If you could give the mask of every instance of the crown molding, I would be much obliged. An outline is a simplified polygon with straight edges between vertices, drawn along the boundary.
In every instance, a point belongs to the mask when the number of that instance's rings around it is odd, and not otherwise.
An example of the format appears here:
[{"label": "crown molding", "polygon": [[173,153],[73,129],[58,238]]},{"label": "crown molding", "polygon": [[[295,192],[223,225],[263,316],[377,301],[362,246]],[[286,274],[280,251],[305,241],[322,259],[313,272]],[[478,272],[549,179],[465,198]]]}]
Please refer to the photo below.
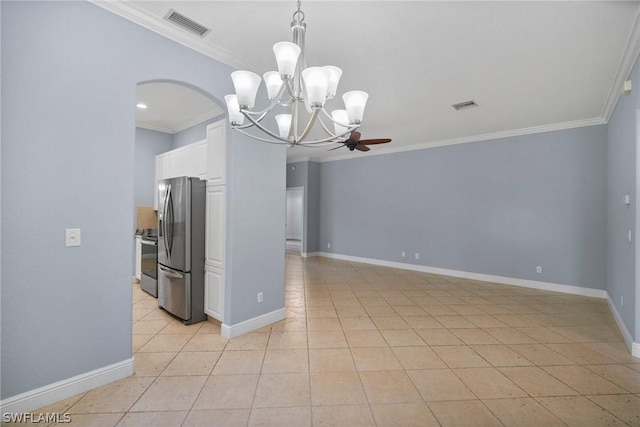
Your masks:
[{"label": "crown molding", "polygon": [[602,115],[604,121],[608,122],[622,93],[622,88],[623,84],[628,78],[634,66],[640,52],[640,9],[637,13],[631,33],[625,47],[621,61],[618,68],[608,96],[605,102]]},{"label": "crown molding", "polygon": [[287,160],[288,164],[303,161],[327,162],[368,157],[370,156],[390,154],[409,151],[419,150],[453,145],[476,142],[520,136],[555,131],[605,124],[608,122],[602,118],[591,118],[593,119],[580,120],[526,128],[484,134],[437,141],[420,143],[397,147],[372,150],[366,153],[359,153],[356,157],[351,154],[346,154],[328,157],[293,157]]},{"label": "crown molding", "polygon": [[225,112],[220,109],[216,110],[212,110],[204,113],[196,117],[186,121],[174,127],[171,132],[172,134],[177,133],[194,126],[206,121],[211,120],[225,113]]},{"label": "crown molding", "polygon": [[199,37],[177,27],[175,28],[159,17],[151,16],[140,7],[131,2],[123,1],[93,0],[87,0],[91,3],[130,21],[180,44],[205,55],[237,69],[257,69],[254,65],[237,55],[227,50],[214,45]]}]

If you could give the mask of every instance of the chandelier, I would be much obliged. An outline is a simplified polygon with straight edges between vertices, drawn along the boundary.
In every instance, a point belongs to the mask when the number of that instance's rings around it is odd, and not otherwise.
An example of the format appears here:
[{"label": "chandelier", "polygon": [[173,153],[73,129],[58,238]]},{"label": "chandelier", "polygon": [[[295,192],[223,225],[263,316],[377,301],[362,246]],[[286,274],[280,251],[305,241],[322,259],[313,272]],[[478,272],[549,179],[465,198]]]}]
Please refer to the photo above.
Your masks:
[{"label": "chandelier", "polygon": [[[298,0],[291,27],[294,42],[280,42],[273,45],[278,71],[267,71],[262,77],[250,71],[234,71],[231,75],[236,94],[225,96],[231,128],[260,141],[291,146],[321,146],[337,143],[344,143],[349,139],[349,135],[360,126],[368,96],[367,92],[359,91],[346,92],[342,97],[346,108],[334,110],[329,114],[324,107],[326,101],[335,97],[342,70],[335,66],[307,67],[305,57],[305,36],[306,26],[300,0]],[[257,92],[263,78],[265,83],[270,104],[262,111],[253,111]],[[276,107],[286,107],[286,113],[275,115],[278,133],[272,131],[263,125],[262,120],[272,113]],[[326,134],[324,138],[307,140],[316,123],[320,124]],[[247,128],[258,128],[263,134],[259,136],[248,132]],[[304,116],[309,116],[306,125],[300,123]]]}]

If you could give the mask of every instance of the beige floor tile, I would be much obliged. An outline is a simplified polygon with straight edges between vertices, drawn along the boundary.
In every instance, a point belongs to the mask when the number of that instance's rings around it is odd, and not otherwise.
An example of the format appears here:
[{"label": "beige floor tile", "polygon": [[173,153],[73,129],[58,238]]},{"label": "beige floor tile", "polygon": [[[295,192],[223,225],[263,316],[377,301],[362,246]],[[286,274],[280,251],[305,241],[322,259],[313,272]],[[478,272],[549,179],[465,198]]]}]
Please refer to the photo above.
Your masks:
[{"label": "beige floor tile", "polygon": [[371,404],[400,403],[422,402],[420,395],[412,382],[404,371],[368,371],[364,372],[360,372],[360,377],[369,402]]},{"label": "beige floor tile", "polygon": [[[617,363],[630,363],[628,364],[638,363],[638,358],[636,358],[630,354],[629,350],[623,340],[619,340],[616,342],[609,342],[587,343],[583,344],[587,347],[613,360]],[[611,335],[608,340],[612,340]]]},{"label": "beige floor tile", "polygon": [[342,405],[338,406],[314,406],[312,409],[312,420],[314,426],[351,427],[367,427],[376,425],[372,414],[369,405]]},{"label": "beige floor tile", "polygon": [[188,414],[188,411],[165,411],[163,412],[131,412],[126,414],[117,425],[119,427],[136,427],[145,426],[170,427],[181,426]]},{"label": "beige floor tile", "polygon": [[476,399],[476,397],[466,385],[449,369],[433,369],[429,370],[411,370],[406,372],[420,393],[423,399],[428,402],[438,401],[465,400]]},{"label": "beige floor tile", "polygon": [[525,391],[532,397],[549,396],[559,396],[574,395],[578,393],[557,379],[538,367],[506,367],[499,369],[503,374]]},{"label": "beige floor tile", "polygon": [[451,329],[476,328],[478,327],[463,316],[455,314],[457,315],[434,315],[434,318],[441,324],[445,327]]},{"label": "beige floor tile", "polygon": [[159,319],[157,320],[142,320],[138,321],[133,324],[132,331],[133,335],[149,334],[154,335],[159,332],[168,325],[172,321]]},{"label": "beige floor tile", "polygon": [[219,321],[212,319],[207,320],[209,321],[202,322],[201,326],[196,333],[197,334],[215,334],[219,335],[221,330],[221,325]]},{"label": "beige floor tile", "polygon": [[343,348],[347,347],[347,343],[343,332],[341,331],[308,331],[308,348]]},{"label": "beige floor tile", "polygon": [[380,305],[378,306],[364,306],[365,310],[369,316],[374,317],[391,317],[399,315],[391,306],[387,305]]},{"label": "beige floor tile", "polygon": [[640,393],[640,373],[623,365],[587,365],[586,368],[594,372],[622,388],[631,393]]},{"label": "beige floor tile", "polygon": [[307,325],[307,321],[306,317],[297,317],[293,318],[287,318],[283,320],[272,325],[272,333],[276,331],[293,331],[302,332],[306,331]]},{"label": "beige floor tile", "polygon": [[361,306],[344,306],[342,307],[336,307],[336,312],[340,318],[359,317],[367,316],[368,314],[366,310]]},{"label": "beige floor tile", "polygon": [[266,347],[269,339],[269,335],[262,333],[252,332],[231,339],[227,342],[226,346],[226,350],[264,350]]},{"label": "beige floor tile", "polygon": [[498,370],[494,368],[463,368],[452,370],[467,386],[479,399],[497,399],[508,398],[527,397],[527,393],[510,380]]},{"label": "beige floor tile", "polygon": [[456,336],[447,329],[421,329],[415,330],[427,344],[431,346],[452,345],[463,345],[464,343]]},{"label": "beige floor tile", "polygon": [[246,427],[248,422],[250,413],[250,409],[216,409],[212,410],[192,410],[182,425],[182,427],[201,427],[205,426],[210,427]]},{"label": "beige floor tile", "polygon": [[311,418],[311,407],[290,407],[288,408],[254,408],[251,412],[251,416],[248,423],[248,427],[290,426],[303,427],[309,427],[312,425]]},{"label": "beige floor tile", "polygon": [[165,327],[158,333],[163,334],[187,334],[191,335],[196,333],[202,326],[203,324],[202,322],[189,325],[184,325],[181,321],[174,319]]},{"label": "beige floor tile", "polygon": [[532,326],[533,322],[529,319],[528,319],[521,315],[517,314],[495,314],[494,317],[510,327],[517,328],[524,327],[528,327]]},{"label": "beige floor tile", "polygon": [[132,351],[135,353],[139,351],[141,347],[143,347],[148,341],[152,339],[155,335],[149,334],[144,334],[142,335],[132,335]]},{"label": "beige floor tile", "polygon": [[372,330],[345,330],[344,334],[347,340],[348,346],[352,348],[359,347],[387,347],[388,343],[377,329]]},{"label": "beige floor tile", "polygon": [[333,317],[337,317],[337,312],[332,306],[328,307],[312,307],[310,306],[307,310],[307,318],[318,318]]},{"label": "beige floor tile", "polygon": [[464,317],[475,325],[480,328],[492,328],[507,327],[508,325],[498,319],[494,316],[487,314],[465,314]]},{"label": "beige floor tile", "polygon": [[66,399],[57,402],[52,404],[45,407],[40,408],[31,412],[35,414],[39,414],[44,413],[44,414],[51,413],[63,414],[67,412],[75,403],[83,397],[87,393],[81,393]]},{"label": "beige floor tile", "polygon": [[356,367],[358,371],[379,371],[402,370],[402,367],[391,349],[387,347],[375,347],[371,348],[352,348],[351,351]]},{"label": "beige floor tile", "polygon": [[544,345],[540,344],[516,344],[514,345],[510,345],[509,347],[536,365],[542,366],[551,365],[571,365],[575,363]]},{"label": "beige floor tile", "polygon": [[581,366],[572,365],[570,366],[545,366],[543,369],[581,394],[610,394],[625,393],[625,391],[611,382]]},{"label": "beige floor tile", "polygon": [[218,361],[212,372],[212,375],[248,374],[256,374],[260,373],[261,368],[264,358],[265,351],[261,350],[242,350],[240,351],[224,351],[218,360]]},{"label": "beige floor tile", "polygon": [[260,376],[253,405],[255,408],[272,407],[291,407],[310,406],[309,373],[302,374],[296,373],[294,374],[262,374]]},{"label": "beige floor tile", "polygon": [[402,317],[395,315],[397,316],[375,316],[371,319],[379,330],[385,330],[412,329]]},{"label": "beige floor tile", "polygon": [[613,363],[613,360],[579,343],[571,343],[567,344],[547,344],[548,347],[578,364],[604,364]]},{"label": "beige floor tile", "polygon": [[446,427],[498,427],[503,425],[487,408],[480,400],[461,400],[459,401],[429,402],[429,406],[436,417],[441,426]]},{"label": "beige floor tile", "polygon": [[475,352],[472,348],[465,346],[434,346],[432,348],[445,363],[451,368],[482,367],[487,367],[491,365]]},{"label": "beige floor tile", "polygon": [[443,325],[438,322],[435,318],[429,315],[419,315],[415,316],[403,316],[403,319],[414,329],[434,329],[443,328]]},{"label": "beige floor tile", "polygon": [[340,320],[336,317],[330,317],[326,318],[320,317],[316,317],[312,318],[309,318],[307,324],[307,331],[341,331],[341,325]]},{"label": "beige floor tile", "polygon": [[451,332],[455,335],[467,345],[478,345],[497,344],[501,343],[497,339],[487,333],[483,330],[479,328],[467,328],[463,329],[451,329]]},{"label": "beige floor tile", "polygon": [[371,409],[373,413],[375,420],[379,426],[394,426],[417,427],[440,426],[425,403],[399,403],[397,404],[379,404],[371,405]]},{"label": "beige floor tile", "polygon": [[433,302],[430,304],[420,303],[416,301],[421,308],[427,313],[435,318],[435,316],[454,316],[458,314],[458,313],[449,307],[436,302],[433,306]]},{"label": "beige floor tile", "polygon": [[635,426],[640,425],[640,397],[630,394],[621,394],[617,395],[606,395],[588,396],[588,398],[614,415],[630,425]]},{"label": "beige floor tile", "polygon": [[309,372],[309,362],[308,351],[305,349],[274,349],[276,350],[267,349],[261,371],[263,373],[305,373]]},{"label": "beige floor tile", "polygon": [[570,343],[572,341],[564,336],[553,331],[548,328],[540,326],[541,327],[532,327],[516,328],[521,332],[527,335],[542,344],[566,343]]},{"label": "beige floor tile", "polygon": [[534,344],[537,342],[535,340],[511,327],[504,328],[484,328],[484,331],[500,341],[501,343],[506,344]]},{"label": "beige floor tile", "polygon": [[[70,423],[62,422],[54,424],[56,426],[71,426],[94,427],[114,427],[125,414],[123,413],[98,413],[96,414],[72,414]],[[22,424],[26,426],[27,425],[32,426],[37,424],[29,422],[28,424]],[[12,423],[11,426],[22,425]]]},{"label": "beige floor tile", "polygon": [[473,305],[467,304],[461,304],[457,305],[452,305],[448,306],[458,314],[463,315],[486,315],[486,313],[479,308]]},{"label": "beige floor tile", "polygon": [[384,338],[388,344],[392,347],[415,346],[424,346],[428,345],[422,339],[415,331],[411,330],[382,330],[381,332]]},{"label": "beige floor tile", "polygon": [[483,402],[498,419],[506,426],[520,426],[524,427],[537,426],[562,426],[565,424],[532,398],[521,398],[519,399],[502,399],[484,400]]},{"label": "beige floor tile", "polygon": [[182,351],[220,351],[224,350],[226,345],[228,341],[219,334],[204,334],[196,333],[187,343],[183,348]]},{"label": "beige floor tile", "polygon": [[154,380],[153,378],[143,377],[130,377],[92,390],[88,392],[72,406],[69,410],[72,414],[91,413],[118,412],[125,412],[131,408],[134,404],[150,386]]},{"label": "beige floor tile", "polygon": [[314,373],[310,374],[311,388],[311,402],[313,406],[334,405],[366,404],[367,400],[358,373],[354,371],[352,372]]},{"label": "beige floor tile", "polygon": [[405,370],[420,369],[435,369],[446,368],[447,366],[433,350],[427,346],[421,346],[417,347],[397,347],[391,349]]},{"label": "beige floor tile", "polygon": [[181,377],[158,377],[138,400],[130,410],[134,412],[143,411],[168,411],[190,410],[208,378],[205,376],[183,376]]},{"label": "beige floor tile", "polygon": [[270,349],[302,349],[307,348],[307,331],[272,331],[270,335],[267,348]]},{"label": "beige floor tile", "polygon": [[340,318],[340,320],[343,331],[348,332],[346,331],[369,330],[377,330],[376,326],[368,316],[361,316],[359,317],[344,317]]},{"label": "beige floor tile", "polygon": [[180,352],[168,365],[161,375],[163,376],[167,376],[210,375],[222,352]]},{"label": "beige floor tile", "polygon": [[342,372],[355,371],[356,369],[350,349],[309,349],[310,372]]},{"label": "beige floor tile", "polygon": [[497,367],[510,366],[529,366],[533,365],[532,363],[518,353],[514,351],[506,345],[477,345],[470,347],[475,351],[493,366]]},{"label": "beige floor tile", "polygon": [[220,376],[210,376],[207,380],[192,408],[194,410],[219,409],[232,409],[251,408],[253,401],[259,376],[257,375],[222,375]]},{"label": "beige floor tile", "polygon": [[174,352],[166,353],[145,353],[141,352],[136,354],[135,355],[135,371],[134,376],[139,377],[155,377],[161,374],[178,353]]},{"label": "beige floor tile", "polygon": [[604,409],[589,400],[583,396],[562,396],[560,397],[543,397],[536,399],[539,403],[570,427],[599,426],[605,427],[614,426],[622,426],[626,424]]},{"label": "beige floor tile", "polygon": [[185,334],[166,334],[164,335],[157,335],[152,338],[137,351],[142,352],[180,352],[187,342],[191,337],[191,335]]}]

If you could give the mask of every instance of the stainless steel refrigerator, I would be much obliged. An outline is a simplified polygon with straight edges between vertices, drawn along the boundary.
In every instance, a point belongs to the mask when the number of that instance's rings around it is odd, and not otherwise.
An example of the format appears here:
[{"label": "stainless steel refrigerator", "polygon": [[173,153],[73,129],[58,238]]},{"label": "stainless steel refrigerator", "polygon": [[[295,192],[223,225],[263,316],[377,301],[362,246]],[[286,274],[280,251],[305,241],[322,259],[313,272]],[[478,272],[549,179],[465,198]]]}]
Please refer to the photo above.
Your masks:
[{"label": "stainless steel refrigerator", "polygon": [[204,311],[204,270],[205,248],[205,182],[193,177],[180,177],[159,181],[158,187],[159,194],[158,227],[158,303],[160,307],[181,319],[185,325],[207,320]]}]

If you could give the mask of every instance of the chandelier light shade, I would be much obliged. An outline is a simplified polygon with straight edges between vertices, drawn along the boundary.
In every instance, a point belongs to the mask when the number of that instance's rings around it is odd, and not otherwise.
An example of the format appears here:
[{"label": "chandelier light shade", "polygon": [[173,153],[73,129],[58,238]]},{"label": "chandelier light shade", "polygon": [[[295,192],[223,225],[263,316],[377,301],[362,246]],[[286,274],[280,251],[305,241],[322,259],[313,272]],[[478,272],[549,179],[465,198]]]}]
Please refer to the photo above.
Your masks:
[{"label": "chandelier light shade", "polygon": [[[284,41],[276,43],[273,47],[277,67],[277,71],[268,71],[261,77],[252,71],[234,71],[231,75],[236,94],[225,97],[229,120],[232,128],[255,139],[265,142],[293,146],[322,146],[338,143],[345,143],[361,124],[368,96],[366,92],[358,91],[346,92],[342,98],[346,108],[329,112],[325,110],[326,101],[335,98],[342,72],[340,68],[332,65],[307,67],[304,50],[306,26],[300,4],[298,0],[291,27],[293,42]],[[254,111],[255,100],[262,80],[264,79],[269,105],[261,111]],[[262,123],[265,118],[273,115],[277,124],[277,134]],[[312,140],[309,137],[315,124],[319,124],[326,135]],[[304,111],[306,123],[302,123]],[[249,132],[250,128],[257,131]],[[328,120],[329,125],[323,120]]]}]

